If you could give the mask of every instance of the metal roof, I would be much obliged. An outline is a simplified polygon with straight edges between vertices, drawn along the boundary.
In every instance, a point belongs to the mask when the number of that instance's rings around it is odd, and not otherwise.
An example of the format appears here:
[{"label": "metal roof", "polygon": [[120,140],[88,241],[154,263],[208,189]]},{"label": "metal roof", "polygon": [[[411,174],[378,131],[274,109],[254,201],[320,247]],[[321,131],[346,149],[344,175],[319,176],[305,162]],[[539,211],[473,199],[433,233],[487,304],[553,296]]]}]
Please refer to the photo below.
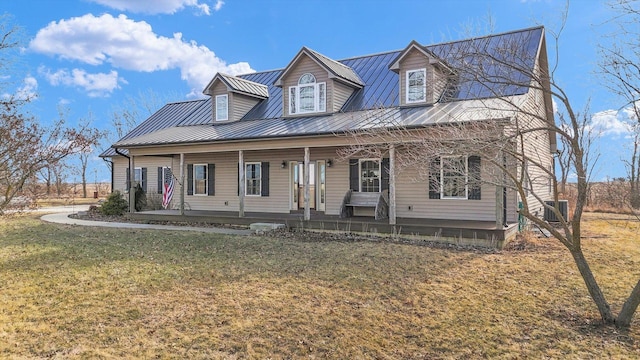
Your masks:
[{"label": "metal roof", "polygon": [[304,49],[308,51],[315,59],[321,63],[327,68],[336,76],[343,79],[358,85],[364,86],[365,84],[354,70],[348,66],[344,64],[329,58],[311,49],[305,47]]},{"label": "metal roof", "polygon": [[[512,66],[500,65],[500,61],[492,61],[491,57],[521,66],[525,69],[532,69],[535,64],[536,55],[542,39],[543,27],[537,27],[497,35],[433,45],[423,47],[457,71],[457,80],[452,83],[447,99],[441,99],[442,103],[426,108],[399,108],[399,75],[388,67],[402,51],[395,51],[346,59],[338,62],[355,73],[365,86],[355,91],[337,114],[283,119],[282,89],[274,84],[285,69],[280,69],[237,76],[237,78],[264,85],[267,89],[269,97],[261,101],[239,121],[221,124],[212,124],[212,108],[210,99],[168,104],[150,117],[114,145],[120,147],[157,143],[191,142],[318,134],[329,132],[339,132],[361,123],[358,119],[371,116],[373,111],[377,115],[383,109],[404,119],[417,117],[416,124],[424,124],[441,121],[445,114],[431,121],[423,116],[434,116],[436,108],[451,111],[462,109],[469,110],[469,101],[500,96],[513,96],[525,94],[528,90],[529,79],[525,72],[514,71]],[[489,70],[489,81],[480,81],[464,73],[466,63],[480,64]],[[517,59],[511,59],[508,54],[500,52],[514,41],[521,45],[522,56]],[[470,47],[477,56],[468,56]],[[317,56],[332,60],[314,52]]]},{"label": "metal roof", "polygon": [[[202,125],[183,127],[178,126],[164,129],[135,138],[120,141],[113,146],[118,147],[127,147],[207,142],[274,138],[296,136],[328,135],[386,126],[418,127],[437,124],[511,118],[516,112],[501,99],[494,99],[471,100],[442,103],[431,106],[403,108],[397,107],[341,113],[325,116],[317,116],[293,118],[282,118],[233,122],[220,126]],[[524,101],[524,96],[514,97],[514,101]]]},{"label": "metal roof", "polygon": [[[161,129],[170,128],[178,125],[185,120],[191,120],[190,116],[196,110],[202,107],[208,107],[209,99],[170,103],[165,105],[136,127],[118,141],[121,141],[137,137],[157,131]],[[105,157],[118,156],[113,148],[109,148],[102,153],[99,157]],[[126,154],[127,150],[120,151]],[[208,119],[212,119],[211,114]]]},{"label": "metal roof", "polygon": [[265,98],[269,97],[268,87],[266,85],[237,77],[220,73],[217,75],[234,91],[261,98]]}]

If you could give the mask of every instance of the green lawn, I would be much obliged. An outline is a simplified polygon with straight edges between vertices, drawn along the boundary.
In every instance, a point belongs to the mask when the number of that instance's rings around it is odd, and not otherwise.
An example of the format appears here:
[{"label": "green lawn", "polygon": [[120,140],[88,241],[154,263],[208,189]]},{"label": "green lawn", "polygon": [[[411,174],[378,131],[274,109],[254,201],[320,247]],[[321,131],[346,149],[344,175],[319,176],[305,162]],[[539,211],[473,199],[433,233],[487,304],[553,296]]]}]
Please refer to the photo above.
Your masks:
[{"label": "green lawn", "polygon": [[[549,240],[538,240],[521,249],[498,252],[464,251],[369,241],[322,241],[292,237],[237,237],[197,233],[76,227],[48,224],[30,216],[0,220],[0,358],[282,358],[383,359],[458,358],[637,358],[640,354],[640,320],[626,334],[598,324],[598,315],[568,253]],[[590,233],[599,235],[585,241],[585,251],[616,312],[640,274],[640,249],[637,222],[591,220],[586,224]]]}]

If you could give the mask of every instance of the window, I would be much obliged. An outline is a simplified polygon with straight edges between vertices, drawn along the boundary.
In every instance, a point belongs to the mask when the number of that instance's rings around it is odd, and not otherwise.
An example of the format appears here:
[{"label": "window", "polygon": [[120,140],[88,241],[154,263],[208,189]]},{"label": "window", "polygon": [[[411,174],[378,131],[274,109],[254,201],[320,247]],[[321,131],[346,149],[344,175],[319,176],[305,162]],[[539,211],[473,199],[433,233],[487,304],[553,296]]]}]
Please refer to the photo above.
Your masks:
[{"label": "window", "polygon": [[261,196],[261,163],[257,162],[255,163],[245,163],[245,180],[246,184],[245,189],[245,194],[250,195]]},{"label": "window", "polygon": [[380,192],[380,180],[381,176],[380,169],[380,160],[376,159],[360,159],[359,162],[360,188],[360,192]]},{"label": "window", "polygon": [[216,121],[223,121],[228,120],[228,95],[224,94],[226,95],[217,95],[216,98]]},{"label": "window", "polygon": [[299,78],[298,85],[289,88],[289,114],[299,114],[317,112],[322,112],[326,111],[326,83],[317,83],[315,78],[311,73],[306,73]]},{"label": "window", "polygon": [[208,191],[207,187],[208,181],[207,164],[193,164],[194,174],[194,183],[193,187],[194,191],[194,195],[207,195]]},{"label": "window", "polygon": [[441,191],[443,199],[456,199],[460,198],[467,199],[467,158],[464,156],[456,156],[454,157],[442,157],[441,162]]},{"label": "window", "polygon": [[426,101],[426,69],[419,69],[417,70],[410,70],[406,72],[406,103],[422,102]]},{"label": "window", "polygon": [[429,178],[429,199],[458,199],[481,200],[482,181],[481,178],[481,158],[474,155],[472,156],[450,156],[434,158],[430,165]]},{"label": "window", "polygon": [[134,180],[135,184],[133,185],[135,186],[142,183],[142,168],[140,168],[136,167],[135,169],[134,167]]}]

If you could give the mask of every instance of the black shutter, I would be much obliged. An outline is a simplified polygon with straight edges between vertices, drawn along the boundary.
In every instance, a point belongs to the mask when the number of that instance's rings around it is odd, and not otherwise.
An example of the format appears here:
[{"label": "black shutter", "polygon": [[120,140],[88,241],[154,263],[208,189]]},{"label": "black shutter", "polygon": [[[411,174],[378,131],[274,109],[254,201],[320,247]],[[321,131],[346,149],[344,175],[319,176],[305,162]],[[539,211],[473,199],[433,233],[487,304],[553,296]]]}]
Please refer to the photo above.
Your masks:
[{"label": "black shutter", "polygon": [[478,156],[469,156],[468,161],[468,175],[469,179],[468,198],[470,200],[481,200],[481,158]]},{"label": "black shutter", "polygon": [[239,197],[240,195],[240,163],[237,163],[237,179],[236,183],[237,187],[237,193]]},{"label": "black shutter", "polygon": [[359,169],[359,163],[358,159],[350,159],[349,162],[349,171],[350,189],[355,192],[359,191],[359,173],[358,175]]},{"label": "black shutter", "polygon": [[128,191],[131,187],[130,176],[130,169],[128,166],[126,169],[126,189],[124,190]]},{"label": "black shutter", "polygon": [[144,193],[147,193],[147,168],[145,167],[144,166],[141,170],[141,186]]},{"label": "black shutter", "polygon": [[158,194],[162,194],[163,190],[163,185],[164,187],[163,180],[163,167],[158,167],[157,188],[157,192]]},{"label": "black shutter", "polygon": [[193,195],[194,191],[193,186],[193,164],[188,164],[187,167],[187,195]]},{"label": "black shutter", "polygon": [[429,199],[440,199],[440,159],[439,157],[435,159],[430,163],[429,176]]},{"label": "black shutter", "polygon": [[208,164],[208,195],[210,196],[214,196],[215,194],[215,164]]},{"label": "black shutter", "polygon": [[265,197],[269,196],[269,162],[262,162],[261,165],[261,196]]},{"label": "black shutter", "polygon": [[389,158],[383,158],[381,164],[382,169],[381,174],[382,174],[381,181],[381,191],[388,190],[389,188]]}]

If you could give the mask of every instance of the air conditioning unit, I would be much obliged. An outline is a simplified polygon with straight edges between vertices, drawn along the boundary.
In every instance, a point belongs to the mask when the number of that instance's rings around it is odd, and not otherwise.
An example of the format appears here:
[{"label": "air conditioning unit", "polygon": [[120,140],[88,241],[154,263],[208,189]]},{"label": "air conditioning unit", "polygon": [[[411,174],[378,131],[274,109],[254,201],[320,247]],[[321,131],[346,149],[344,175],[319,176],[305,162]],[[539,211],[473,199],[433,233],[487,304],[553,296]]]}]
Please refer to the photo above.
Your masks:
[{"label": "air conditioning unit", "polygon": [[[568,200],[558,200],[558,209],[563,218],[568,222]],[[560,221],[553,210],[545,207],[544,212],[544,220],[548,222],[558,222]],[[552,207],[556,206],[554,201],[545,201],[546,204]]]}]

